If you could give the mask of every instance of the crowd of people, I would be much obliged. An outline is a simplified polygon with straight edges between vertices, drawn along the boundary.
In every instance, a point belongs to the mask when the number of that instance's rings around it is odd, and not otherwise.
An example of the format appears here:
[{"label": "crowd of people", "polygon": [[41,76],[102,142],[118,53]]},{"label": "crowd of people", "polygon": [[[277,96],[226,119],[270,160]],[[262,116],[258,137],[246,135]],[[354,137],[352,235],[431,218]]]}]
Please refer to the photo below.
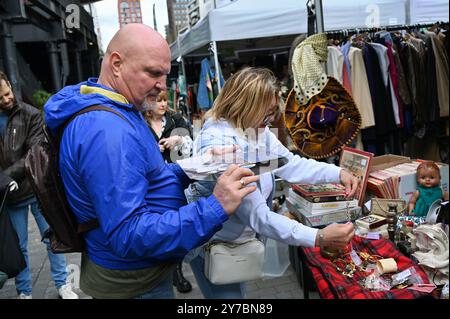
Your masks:
[{"label": "crowd of people", "polygon": [[[173,285],[181,292],[188,292],[192,285],[183,277],[181,263],[188,253],[197,252],[189,263],[205,298],[245,298],[244,283],[213,285],[203,274],[204,256],[201,248],[212,240],[218,239],[230,242],[242,242],[259,234],[291,245],[311,247],[318,245],[319,239],[328,246],[343,247],[349,243],[354,234],[353,224],[334,224],[320,230],[308,227],[272,211],[270,203],[274,190],[274,175],[290,182],[339,182],[345,185],[347,198],[353,197],[357,187],[357,179],[351,173],[334,165],[303,158],[290,152],[268,128],[279,108],[279,86],[272,71],[260,68],[244,68],[230,77],[208,113],[199,136],[193,142],[191,126],[180,114],[167,110],[166,77],[170,70],[170,51],[166,41],[150,27],[140,24],[128,24],[119,30],[108,45],[98,78],[90,78],[85,82],[65,87],[49,99],[44,108],[45,124],[54,135],[73,114],[92,105],[102,105],[119,112],[127,121],[110,112],[96,111],[77,116],[65,129],[60,141],[59,164],[68,202],[79,223],[97,218],[100,226],[84,234],[86,249],[81,258],[80,289],[95,299],[112,298],[174,298]],[[49,227],[41,214],[24,173],[24,158],[28,150],[42,135],[43,116],[38,110],[17,100],[5,75],[0,72],[0,164],[3,172],[19,183],[19,191],[8,202],[7,211],[19,237],[23,254],[27,258],[27,216],[30,208],[43,236]],[[213,155],[258,149],[262,143],[289,160],[287,164],[274,171],[256,175],[249,169],[232,164],[216,181],[204,182],[190,180],[177,163],[177,159],[209,152]],[[53,254],[48,250],[52,275],[61,298],[78,298],[67,282],[65,256]],[[17,294],[22,298],[31,298],[31,278],[28,266],[16,279]]]}]

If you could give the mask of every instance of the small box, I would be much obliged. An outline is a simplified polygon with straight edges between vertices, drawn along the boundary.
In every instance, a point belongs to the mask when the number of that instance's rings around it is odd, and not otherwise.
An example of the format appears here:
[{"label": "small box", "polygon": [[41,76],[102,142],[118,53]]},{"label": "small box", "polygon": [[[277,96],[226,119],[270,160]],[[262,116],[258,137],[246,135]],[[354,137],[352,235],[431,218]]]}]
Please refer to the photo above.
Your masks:
[{"label": "small box", "polygon": [[370,214],[372,215],[365,216],[356,220],[355,222],[357,226],[363,227],[370,230],[377,228],[387,223],[387,218],[378,215]]},{"label": "small box", "polygon": [[401,199],[390,199],[372,198],[371,203],[371,214],[377,215],[385,217],[388,217],[389,205],[394,205],[396,206],[396,210],[398,214],[404,213],[407,209],[407,203],[405,200]]}]

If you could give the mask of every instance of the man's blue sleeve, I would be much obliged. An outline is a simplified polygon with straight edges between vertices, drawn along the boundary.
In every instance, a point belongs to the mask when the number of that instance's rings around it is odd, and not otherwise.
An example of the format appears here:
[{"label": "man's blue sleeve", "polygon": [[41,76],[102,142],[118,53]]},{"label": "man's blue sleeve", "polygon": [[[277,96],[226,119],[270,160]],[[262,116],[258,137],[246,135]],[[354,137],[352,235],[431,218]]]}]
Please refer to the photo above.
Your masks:
[{"label": "man's blue sleeve", "polygon": [[192,184],[193,180],[190,179],[179,165],[179,164],[174,163],[170,163],[166,165],[178,178],[179,179],[181,184],[183,185],[184,189],[188,187],[191,182]]}]

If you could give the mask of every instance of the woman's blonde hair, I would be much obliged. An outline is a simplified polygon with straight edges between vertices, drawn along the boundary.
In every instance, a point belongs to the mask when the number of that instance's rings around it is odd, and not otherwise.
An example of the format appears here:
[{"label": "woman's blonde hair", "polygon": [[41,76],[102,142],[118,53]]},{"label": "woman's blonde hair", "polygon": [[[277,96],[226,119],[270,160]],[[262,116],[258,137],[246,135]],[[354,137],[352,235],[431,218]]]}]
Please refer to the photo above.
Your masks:
[{"label": "woman's blonde hair", "polygon": [[234,74],[228,79],[219,95],[216,99],[212,108],[205,114],[205,118],[212,118],[216,120],[224,119],[236,128],[245,129],[258,127],[263,121],[271,104],[274,97],[279,104],[279,98],[278,93],[279,89],[277,80],[272,71],[265,68],[257,68],[247,67]]}]

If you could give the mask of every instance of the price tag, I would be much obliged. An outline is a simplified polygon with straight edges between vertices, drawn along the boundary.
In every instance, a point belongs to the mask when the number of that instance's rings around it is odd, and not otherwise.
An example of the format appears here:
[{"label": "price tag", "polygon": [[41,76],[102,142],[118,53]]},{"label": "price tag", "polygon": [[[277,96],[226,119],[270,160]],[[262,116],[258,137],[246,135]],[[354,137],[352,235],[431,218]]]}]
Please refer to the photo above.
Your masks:
[{"label": "price tag", "polygon": [[362,262],[360,258],[354,250],[352,250],[350,254],[351,258],[354,263],[354,264],[358,266],[362,264]]},{"label": "price tag", "polygon": [[403,283],[405,281],[412,275],[411,271],[411,267],[397,274],[392,276],[393,282],[397,284]]},{"label": "price tag", "polygon": [[367,236],[366,234],[366,239],[376,240],[380,239],[380,233],[376,232],[368,232]]}]

